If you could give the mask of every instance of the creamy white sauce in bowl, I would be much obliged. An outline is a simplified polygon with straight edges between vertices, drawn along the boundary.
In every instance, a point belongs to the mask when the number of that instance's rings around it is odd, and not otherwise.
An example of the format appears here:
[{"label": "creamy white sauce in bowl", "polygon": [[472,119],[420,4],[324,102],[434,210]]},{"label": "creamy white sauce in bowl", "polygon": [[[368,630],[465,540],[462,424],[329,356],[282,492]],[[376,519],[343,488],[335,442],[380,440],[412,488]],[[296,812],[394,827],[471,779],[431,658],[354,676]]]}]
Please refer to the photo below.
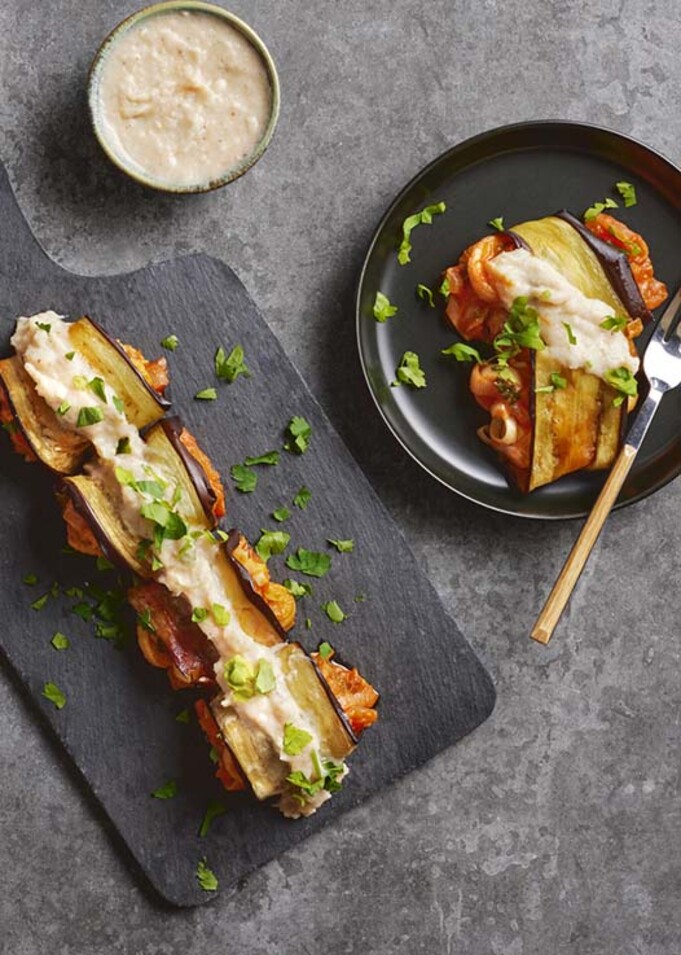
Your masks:
[{"label": "creamy white sauce in bowl", "polygon": [[118,25],[102,44],[94,60],[89,76],[89,104],[95,134],[108,157],[122,170],[146,186],[173,193],[203,192],[217,188],[241,176],[261,157],[271,140],[279,111],[279,84],[276,69],[265,44],[248,25],[223,8],[193,0],[171,0],[143,9]]}]

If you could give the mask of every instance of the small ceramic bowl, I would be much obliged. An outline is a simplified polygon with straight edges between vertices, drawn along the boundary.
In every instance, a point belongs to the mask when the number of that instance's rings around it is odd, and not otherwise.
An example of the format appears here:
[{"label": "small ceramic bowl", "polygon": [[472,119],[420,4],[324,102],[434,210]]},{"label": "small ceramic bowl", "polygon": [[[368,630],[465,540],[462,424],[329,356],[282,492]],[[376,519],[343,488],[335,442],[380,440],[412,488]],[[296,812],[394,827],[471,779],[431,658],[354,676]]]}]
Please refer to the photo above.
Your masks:
[{"label": "small ceramic bowl", "polygon": [[[224,8],[197,0],[166,0],[143,9],[125,19],[113,29],[100,46],[91,66],[88,79],[88,102],[93,129],[102,148],[111,161],[126,174],[141,184],[160,191],[178,194],[199,193],[215,190],[240,177],[251,168],[264,153],[273,135],[280,109],[280,86],[275,64],[265,44],[250,26]],[[132,28],[145,21],[171,12],[197,12],[209,14],[221,18],[243,35],[255,49],[263,63],[270,83],[271,97],[270,115],[263,135],[249,155],[217,177],[205,181],[188,184],[174,184],[168,181],[157,179],[141,168],[129,157],[114,145],[107,134],[106,124],[103,119],[100,90],[103,69],[108,55],[119,40]]]}]

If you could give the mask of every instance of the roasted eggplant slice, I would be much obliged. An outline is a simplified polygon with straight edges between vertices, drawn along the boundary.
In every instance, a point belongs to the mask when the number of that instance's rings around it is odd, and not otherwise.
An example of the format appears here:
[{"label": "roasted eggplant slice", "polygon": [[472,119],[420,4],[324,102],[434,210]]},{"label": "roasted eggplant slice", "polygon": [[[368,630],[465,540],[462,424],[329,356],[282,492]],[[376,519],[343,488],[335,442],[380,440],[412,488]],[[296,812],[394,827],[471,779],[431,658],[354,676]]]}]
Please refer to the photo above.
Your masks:
[{"label": "roasted eggplant slice", "polygon": [[284,631],[288,631],[294,626],[296,617],[296,606],[295,597],[281,584],[272,581],[267,563],[261,559],[242,534],[236,530],[231,530],[226,545],[226,549],[231,558],[237,562],[246,574],[241,577],[247,579],[251,592],[257,594],[267,605]]},{"label": "roasted eggplant slice", "polygon": [[[352,752],[357,741],[341,708],[313,662],[300,645],[292,643],[283,646],[279,652],[285,678],[292,696],[316,732],[320,742],[320,748],[329,758],[341,762]],[[235,708],[223,705],[223,699],[219,698],[211,704],[213,715],[223,737],[258,799],[262,800],[285,793],[287,787],[286,778],[290,771],[290,765],[283,761],[274,743],[256,726],[241,717]]]},{"label": "roasted eggplant slice", "polygon": [[72,474],[78,471],[90,450],[90,443],[82,434],[62,427],[57,416],[37,392],[33,381],[25,370],[19,356],[14,356],[0,361],[0,392],[5,393],[0,403],[4,409],[3,418],[24,440],[25,444],[14,447],[29,460],[37,459],[58,474]]},{"label": "roasted eggplant slice", "polygon": [[75,349],[80,352],[122,400],[128,420],[141,430],[162,418],[170,403],[152,387],[125,351],[122,345],[110,336],[91,318],[84,316],[69,326],[69,335]]},{"label": "roasted eggplant slice", "polygon": [[247,783],[232,752],[226,744],[213,715],[206,701],[202,699],[195,702],[195,710],[198,722],[212,747],[216,763],[216,769],[215,776],[220,780],[227,791],[233,792],[242,791],[247,788]]},{"label": "roasted eggplant slice", "polygon": [[200,449],[191,435],[177,417],[169,417],[158,422],[145,433],[145,441],[158,457],[160,465],[170,482],[182,489],[182,512],[193,525],[213,528],[224,513],[224,494],[220,480],[207,457]]}]

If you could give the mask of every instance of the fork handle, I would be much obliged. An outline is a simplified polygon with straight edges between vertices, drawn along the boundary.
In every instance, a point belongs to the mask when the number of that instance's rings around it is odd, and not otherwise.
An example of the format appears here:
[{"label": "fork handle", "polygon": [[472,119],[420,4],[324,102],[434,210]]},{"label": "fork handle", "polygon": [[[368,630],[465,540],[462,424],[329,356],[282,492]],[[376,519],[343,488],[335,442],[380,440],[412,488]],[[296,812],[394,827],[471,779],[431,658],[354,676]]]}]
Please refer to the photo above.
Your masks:
[{"label": "fork handle", "polygon": [[649,392],[638,411],[625,443],[570,554],[530,634],[533,639],[542,644],[548,643],[567,603],[604,524],[628,475],[637,454],[644,440],[667,386],[655,378],[651,378]]},{"label": "fork handle", "polygon": [[543,644],[548,643],[609,514],[628,475],[636,456],[638,448],[626,443],[621,451],[577,540],[574,545],[566,562],[531,632],[531,638]]}]

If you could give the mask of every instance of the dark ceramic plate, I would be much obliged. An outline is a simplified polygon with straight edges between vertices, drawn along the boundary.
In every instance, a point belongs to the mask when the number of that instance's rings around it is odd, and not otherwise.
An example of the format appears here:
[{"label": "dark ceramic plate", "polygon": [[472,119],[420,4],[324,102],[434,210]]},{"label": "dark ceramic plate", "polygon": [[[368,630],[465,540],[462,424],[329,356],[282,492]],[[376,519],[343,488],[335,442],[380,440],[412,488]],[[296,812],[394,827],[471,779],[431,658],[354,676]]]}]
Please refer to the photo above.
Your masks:
[{"label": "dark ceramic plate", "polygon": [[[502,215],[507,226],[566,208],[579,215],[597,200],[616,195],[614,183],[623,179],[636,184],[638,205],[614,213],[646,237],[658,276],[673,290],[681,281],[681,169],[639,142],[609,130],[576,123],[538,122],[512,125],[479,135],[447,151],[415,177],[394,201],[379,226],[365,260],[357,294],[357,325],[359,349],[366,381],[385,422],[403,447],[436,479],[463,496],[486,507],[522,517],[556,519],[576,517],[589,513],[604,479],[602,474],[577,473],[525,496],[509,487],[493,455],[475,434],[487,415],[475,405],[466,385],[470,369],[440,355],[441,350],[458,338],[442,318],[442,298],[436,295],[437,311],[415,297],[418,282],[437,289],[442,269],[456,261],[462,249],[488,231],[487,221]],[[681,472],[681,391],[666,396],[617,505],[632,503],[658,490]],[[413,232],[411,263],[400,267],[396,255],[403,219],[419,209],[443,199],[448,211]],[[429,383],[426,389],[390,388],[398,362],[406,349],[418,352]],[[398,314],[382,325],[373,320],[372,307],[378,289],[400,308]]]}]

